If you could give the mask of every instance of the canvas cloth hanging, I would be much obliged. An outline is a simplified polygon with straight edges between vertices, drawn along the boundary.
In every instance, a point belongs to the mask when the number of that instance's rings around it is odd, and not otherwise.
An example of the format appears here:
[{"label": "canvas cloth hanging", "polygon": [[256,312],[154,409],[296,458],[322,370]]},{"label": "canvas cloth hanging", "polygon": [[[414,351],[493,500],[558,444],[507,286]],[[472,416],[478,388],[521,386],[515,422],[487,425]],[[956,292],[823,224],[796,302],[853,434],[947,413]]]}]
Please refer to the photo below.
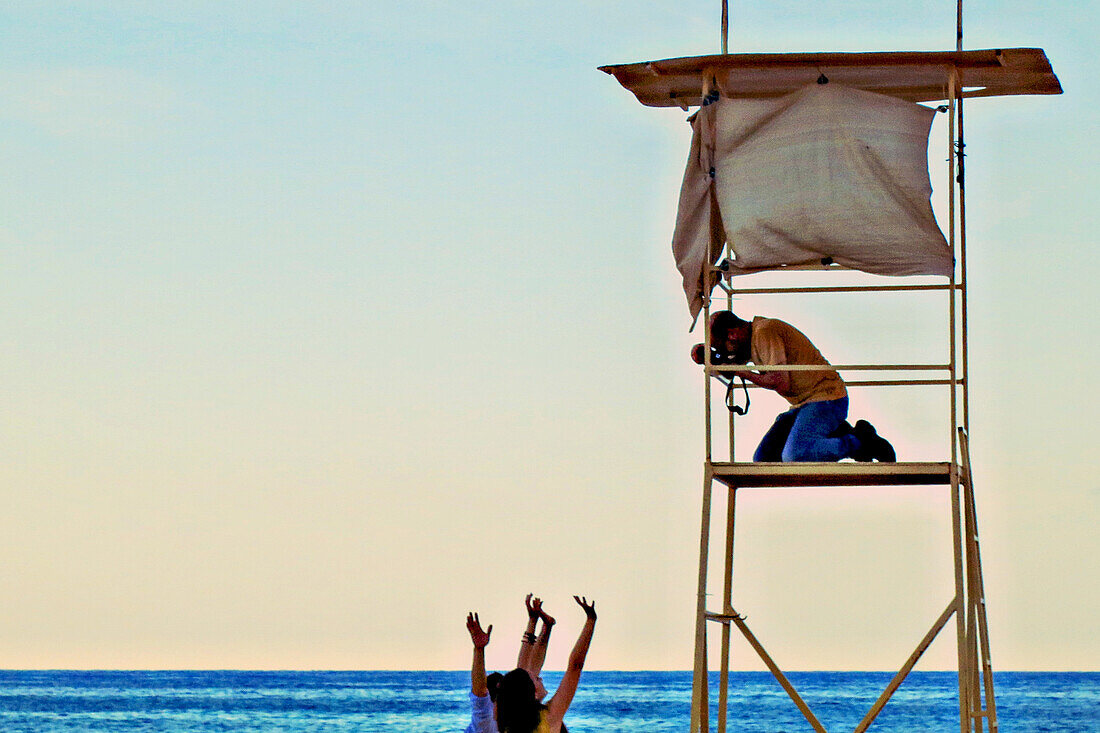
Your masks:
[{"label": "canvas cloth hanging", "polygon": [[927,162],[928,136],[935,109],[889,97],[831,83],[810,85],[788,95],[770,99],[720,99],[702,107],[692,119],[692,144],[682,186],[672,247],[693,317],[702,307],[702,294],[714,288],[718,275],[708,270],[721,256],[727,238],[734,253],[731,271],[736,274],[790,265],[820,262],[824,257],[849,268],[885,275],[952,275],[951,251],[935,220],[930,201],[931,188]]}]

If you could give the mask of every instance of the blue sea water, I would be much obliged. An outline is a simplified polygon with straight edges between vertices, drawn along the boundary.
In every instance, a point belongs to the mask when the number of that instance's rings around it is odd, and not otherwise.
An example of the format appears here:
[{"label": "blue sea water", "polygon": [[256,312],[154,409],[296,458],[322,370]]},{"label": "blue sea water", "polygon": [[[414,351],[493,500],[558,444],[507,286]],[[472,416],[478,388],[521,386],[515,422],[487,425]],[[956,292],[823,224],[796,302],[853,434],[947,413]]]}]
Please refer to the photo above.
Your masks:
[{"label": "blue sea water", "polygon": [[[335,731],[420,733],[463,730],[469,721],[468,672],[273,672],[217,671],[129,672],[115,671],[0,671],[0,731],[46,733],[81,731],[207,731],[264,732]],[[691,684],[690,672],[586,672],[566,720],[572,733],[688,731]],[[1003,733],[1100,732],[1100,673],[1036,673],[1002,672],[994,676],[999,725]],[[908,678],[871,727],[872,733],[902,733],[958,731],[955,673],[915,672]],[[828,731],[853,730],[890,679],[891,673],[791,672],[790,679]],[[811,730],[808,724],[769,673],[731,673],[729,731],[778,733]],[[547,685],[552,689],[561,675],[546,672]],[[710,699],[718,700],[714,675]]]}]

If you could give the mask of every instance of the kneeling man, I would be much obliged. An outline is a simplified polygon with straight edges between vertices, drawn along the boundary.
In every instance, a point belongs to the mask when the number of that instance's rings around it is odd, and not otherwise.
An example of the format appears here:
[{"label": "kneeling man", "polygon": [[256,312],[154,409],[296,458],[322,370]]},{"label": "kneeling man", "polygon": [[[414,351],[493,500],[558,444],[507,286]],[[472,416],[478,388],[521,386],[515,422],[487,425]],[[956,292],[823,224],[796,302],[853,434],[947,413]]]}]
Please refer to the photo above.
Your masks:
[{"label": "kneeling man", "polygon": [[[753,461],[812,462],[838,461],[847,457],[866,462],[875,461],[892,462],[896,460],[893,447],[865,420],[859,420],[853,428],[847,423],[848,399],[845,383],[835,369],[760,372],[744,371],[736,373],[756,385],[775,391],[791,404],[791,409],[779,415],[756,449]],[[820,352],[799,330],[784,321],[757,316],[749,323],[729,311],[713,313],[710,324],[711,347],[721,355],[724,363],[768,365],[829,365]],[[702,363],[702,349],[697,346],[693,353],[695,361]]]}]

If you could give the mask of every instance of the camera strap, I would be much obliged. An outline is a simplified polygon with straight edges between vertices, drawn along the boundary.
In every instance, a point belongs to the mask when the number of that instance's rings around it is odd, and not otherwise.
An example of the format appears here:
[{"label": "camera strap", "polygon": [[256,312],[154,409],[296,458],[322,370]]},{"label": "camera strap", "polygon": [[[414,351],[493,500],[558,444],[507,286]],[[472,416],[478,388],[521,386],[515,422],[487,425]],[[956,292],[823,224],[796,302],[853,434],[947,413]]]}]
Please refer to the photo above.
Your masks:
[{"label": "camera strap", "polygon": [[[742,416],[747,414],[751,403],[745,379],[739,375],[731,378],[727,385],[726,400],[726,406],[731,413]],[[743,407],[736,404],[736,388],[735,379],[740,379],[741,385],[745,395],[745,403]]]}]

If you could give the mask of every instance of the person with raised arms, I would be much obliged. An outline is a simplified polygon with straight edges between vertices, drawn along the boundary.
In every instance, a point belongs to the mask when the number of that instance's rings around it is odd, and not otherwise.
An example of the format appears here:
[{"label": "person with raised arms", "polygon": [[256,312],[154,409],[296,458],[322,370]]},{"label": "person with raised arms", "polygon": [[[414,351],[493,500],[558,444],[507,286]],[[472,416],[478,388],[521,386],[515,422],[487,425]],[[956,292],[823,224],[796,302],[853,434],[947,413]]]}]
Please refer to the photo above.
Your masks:
[{"label": "person with raised arms", "polygon": [[496,703],[496,722],[499,733],[560,733],[564,730],[563,719],[575,695],[592,638],[597,617],[594,602],[588,602],[586,598],[574,596],[574,600],[585,611],[586,621],[570,654],[566,669],[555,693],[545,705],[539,702],[535,682],[528,670],[518,667],[505,675],[497,688]]},{"label": "person with raised arms", "polygon": [[[525,605],[528,615],[528,624],[522,639],[516,667],[528,671],[536,687],[536,697],[541,702],[547,694],[541,675],[548,647],[549,638],[556,620],[543,609],[541,599],[528,594],[525,599]],[[539,620],[543,621],[542,630],[536,637],[535,633],[536,627]]]},{"label": "person with raised arms", "polygon": [[487,630],[483,630],[477,613],[469,612],[466,623],[473,647],[473,658],[471,668],[471,680],[470,699],[472,710],[472,720],[464,733],[497,733],[494,707],[485,670],[485,649],[489,642],[492,629],[491,623]]}]

